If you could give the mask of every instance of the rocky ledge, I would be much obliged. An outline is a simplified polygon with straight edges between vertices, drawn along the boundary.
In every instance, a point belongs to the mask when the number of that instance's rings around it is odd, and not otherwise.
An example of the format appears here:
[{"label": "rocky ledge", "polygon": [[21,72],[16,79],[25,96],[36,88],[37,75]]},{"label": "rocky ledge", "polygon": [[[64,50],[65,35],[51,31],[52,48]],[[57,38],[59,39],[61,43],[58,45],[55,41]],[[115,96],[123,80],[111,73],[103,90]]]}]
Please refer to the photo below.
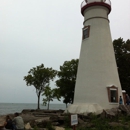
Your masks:
[{"label": "rocky ledge", "polygon": [[[47,127],[48,123],[52,125],[55,129],[56,130],[64,130],[65,127],[73,128],[72,127],[70,124],[70,113],[64,113],[64,110],[44,110],[24,109],[20,114],[22,117],[25,123],[25,128],[28,129],[38,128],[38,130],[43,130]],[[103,118],[107,118],[111,119],[115,117],[120,117],[118,116],[125,115],[130,116],[130,106],[127,106],[121,105],[117,108],[115,108],[107,110],[103,110],[103,112],[99,115],[97,115],[98,117]],[[92,113],[87,114],[89,115],[82,114],[78,114],[78,125],[76,126],[81,127],[79,126],[93,127],[93,124],[91,123]],[[6,115],[2,115],[1,117],[0,115],[0,123],[2,124],[4,122],[5,118]],[[109,125],[119,125],[119,121],[115,122],[110,122]],[[14,118],[14,116],[13,114],[9,114],[12,119]]]}]

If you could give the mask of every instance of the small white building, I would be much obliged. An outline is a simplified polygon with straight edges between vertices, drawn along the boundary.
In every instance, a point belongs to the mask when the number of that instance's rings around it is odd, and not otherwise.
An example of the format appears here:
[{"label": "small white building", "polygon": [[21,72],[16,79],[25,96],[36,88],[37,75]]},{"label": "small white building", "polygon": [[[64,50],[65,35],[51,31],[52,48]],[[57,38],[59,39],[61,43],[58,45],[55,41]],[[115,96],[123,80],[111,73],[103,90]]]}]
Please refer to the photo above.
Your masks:
[{"label": "small white building", "polygon": [[77,76],[75,90],[74,99],[74,103],[67,108],[67,110],[71,113],[87,113],[92,112],[97,113],[101,113],[103,109],[108,109],[118,107],[119,103],[119,97],[122,96],[122,91],[120,83],[116,64],[114,51],[112,41],[109,24],[109,21],[108,16],[111,11],[111,4],[110,0],[86,0],[82,2],[81,7],[81,14],[82,14],[84,18],[82,32],[83,33],[82,37],[82,41],[79,62]]}]

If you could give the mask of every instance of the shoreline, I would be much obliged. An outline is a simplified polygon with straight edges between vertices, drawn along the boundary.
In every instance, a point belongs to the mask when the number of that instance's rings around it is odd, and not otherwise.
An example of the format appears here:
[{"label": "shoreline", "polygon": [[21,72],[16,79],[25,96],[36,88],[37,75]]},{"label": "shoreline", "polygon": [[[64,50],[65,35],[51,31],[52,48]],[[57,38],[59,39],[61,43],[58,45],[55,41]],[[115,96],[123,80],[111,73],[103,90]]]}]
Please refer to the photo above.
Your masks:
[{"label": "shoreline", "polygon": [[[19,113],[22,118],[23,118],[25,125],[25,127],[29,125],[29,128],[34,125],[35,124],[34,122],[38,123],[38,124],[44,121],[45,121],[45,122],[50,120],[51,117],[57,117],[63,114],[64,110],[54,110],[38,109],[24,109]],[[0,126],[3,126],[5,122],[5,117],[8,115],[11,117],[12,120],[14,117],[14,113],[10,113],[12,114],[3,115],[0,115]],[[31,123],[31,126],[30,125]]]},{"label": "shoreline", "polygon": [[[121,127],[120,128],[123,130],[129,130],[126,128],[130,128],[129,119],[130,121],[130,106],[121,105],[120,104],[118,108],[116,108],[108,109],[103,111],[101,114],[97,115],[90,113],[86,114],[88,115],[82,114],[78,114],[78,121],[77,130],[85,127],[86,129],[89,128],[95,129],[104,128],[104,129],[105,130],[105,128],[111,128],[107,130],[115,129],[114,130],[119,130],[115,128]],[[59,130],[55,127],[59,127],[63,129],[63,130],[66,128],[71,128],[70,121],[70,113],[64,113],[64,110],[46,110],[28,109],[23,109],[20,116],[23,118],[25,125],[25,129],[28,130],[32,128],[33,129],[37,127],[39,130],[43,130],[43,128],[47,128],[47,124],[49,123],[51,125],[48,125],[56,128],[56,130]],[[100,124],[98,125],[97,126],[97,121]],[[12,119],[13,117],[15,115],[12,115]],[[125,123],[123,122],[126,121]]]},{"label": "shoreline", "polygon": [[[19,113],[24,109],[37,109],[37,103],[32,103],[34,104],[28,103],[30,104],[26,103],[12,103],[14,104],[10,103],[0,103],[0,115],[13,114],[11,113],[19,112]],[[64,104],[50,104],[50,105],[49,109],[52,110],[59,110],[60,109],[65,110],[66,109],[66,105]],[[47,106],[42,106],[44,105],[40,104],[40,109],[47,109]]]}]

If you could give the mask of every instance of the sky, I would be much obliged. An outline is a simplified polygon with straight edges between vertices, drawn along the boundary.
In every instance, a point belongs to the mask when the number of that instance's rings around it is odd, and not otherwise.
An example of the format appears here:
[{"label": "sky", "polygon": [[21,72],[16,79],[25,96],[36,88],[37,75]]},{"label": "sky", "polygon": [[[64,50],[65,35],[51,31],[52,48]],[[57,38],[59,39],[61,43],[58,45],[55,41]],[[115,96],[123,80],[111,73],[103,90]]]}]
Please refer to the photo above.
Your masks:
[{"label": "sky", "polygon": [[[59,70],[60,65],[63,65],[64,61],[68,61],[79,58],[81,43],[82,32],[83,24],[83,17],[80,11],[81,0],[57,0],[53,1],[45,0],[0,0],[0,54],[1,58],[0,67],[0,103],[37,103],[37,97],[34,86],[26,86],[26,82],[22,78],[27,75],[29,70],[34,67],[41,65],[43,63],[47,67],[51,67],[54,69]],[[122,0],[111,0],[112,5],[112,10],[109,15],[110,25],[112,40],[117,39],[121,37],[125,40],[130,39],[130,0],[120,1]],[[52,88],[56,87],[54,81],[50,84]],[[54,103],[61,103],[55,100],[54,99]],[[42,96],[40,102],[42,103]]]}]

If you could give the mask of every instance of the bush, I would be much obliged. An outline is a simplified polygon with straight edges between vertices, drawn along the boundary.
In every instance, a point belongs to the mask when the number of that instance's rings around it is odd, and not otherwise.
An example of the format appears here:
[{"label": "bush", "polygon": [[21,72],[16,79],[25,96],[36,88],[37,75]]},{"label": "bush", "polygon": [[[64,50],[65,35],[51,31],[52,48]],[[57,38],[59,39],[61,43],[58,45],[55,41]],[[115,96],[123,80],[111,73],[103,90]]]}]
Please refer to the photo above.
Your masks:
[{"label": "bush", "polygon": [[66,129],[71,127],[70,122],[70,118],[71,114],[70,113],[66,113],[64,116],[64,125]]},{"label": "bush", "polygon": [[56,129],[52,126],[51,122],[48,122],[46,126],[46,129],[49,130],[54,130]]}]

